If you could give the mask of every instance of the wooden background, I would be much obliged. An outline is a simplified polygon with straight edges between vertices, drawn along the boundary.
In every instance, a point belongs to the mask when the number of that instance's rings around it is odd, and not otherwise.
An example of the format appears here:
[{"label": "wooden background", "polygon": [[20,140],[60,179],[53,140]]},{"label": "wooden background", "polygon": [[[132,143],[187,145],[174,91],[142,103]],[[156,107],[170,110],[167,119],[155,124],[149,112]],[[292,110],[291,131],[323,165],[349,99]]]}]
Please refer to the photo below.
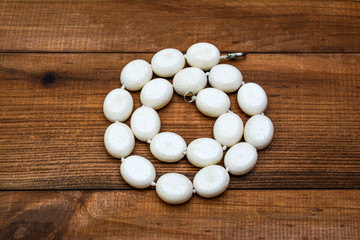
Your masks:
[{"label": "wooden background", "polygon": [[[0,5],[0,239],[223,239],[360,239],[360,145],[360,1],[223,1],[217,0],[183,1],[47,1],[4,0]],[[255,82],[263,86],[268,95],[269,103],[266,113],[273,121],[275,128],[274,140],[268,148],[259,152],[259,160],[254,170],[245,176],[232,176],[229,190],[215,199],[205,199],[195,196],[186,204],[178,206],[167,205],[158,198],[153,190],[134,190],[123,181],[119,172],[120,161],[108,155],[103,145],[103,134],[109,123],[102,114],[102,104],[107,92],[120,86],[119,77],[120,71],[129,61],[140,58],[150,61],[154,53],[162,49],[172,47],[185,52],[189,46],[198,42],[214,43],[222,53],[245,51],[249,53],[244,60],[224,61],[241,69],[245,82]],[[171,103],[159,112],[162,123],[162,131],[172,131],[182,135],[188,144],[197,137],[212,137],[212,127],[215,120],[199,113],[194,104],[186,104],[181,97],[175,94]],[[191,179],[198,170],[184,159],[175,164],[159,163],[150,153],[148,144],[136,141],[135,153],[146,157],[154,163],[158,177],[167,172],[181,172]],[[230,94],[232,111],[238,113],[244,122],[249,118],[239,110],[235,94]],[[133,93],[136,108],[140,106],[139,92]]]}]

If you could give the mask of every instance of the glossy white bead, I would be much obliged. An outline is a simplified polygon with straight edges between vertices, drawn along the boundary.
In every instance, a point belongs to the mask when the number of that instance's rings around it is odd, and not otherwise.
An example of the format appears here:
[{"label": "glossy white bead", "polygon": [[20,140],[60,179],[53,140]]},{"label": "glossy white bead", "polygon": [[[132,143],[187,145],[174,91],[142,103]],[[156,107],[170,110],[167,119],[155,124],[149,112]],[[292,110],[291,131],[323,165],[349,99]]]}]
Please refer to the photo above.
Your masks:
[{"label": "glossy white bead", "polygon": [[262,87],[255,83],[245,83],[239,90],[237,96],[237,100],[240,107],[245,113],[251,116],[262,113],[265,111],[268,102],[266,93]]},{"label": "glossy white bead", "polygon": [[228,111],[230,107],[230,100],[227,94],[220,90],[215,88],[205,88],[198,93],[196,97],[196,105],[199,111],[205,115],[211,117],[217,117],[224,113]]},{"label": "glossy white bead", "polygon": [[175,133],[169,132],[164,132],[157,134],[151,141],[150,145],[150,149],[155,158],[156,158],[161,161],[171,163],[176,162],[180,160],[184,157],[186,149],[186,143],[183,138],[179,135]]},{"label": "glossy white bead", "polygon": [[183,96],[186,92],[190,91],[194,94],[197,94],[201,89],[205,88],[205,87],[207,83],[207,78],[205,74],[201,69],[193,67],[189,67],[179,71],[174,77],[173,79],[173,83],[174,89],[179,95]]},{"label": "glossy white bead", "polygon": [[224,146],[230,147],[239,142],[241,139],[243,132],[243,128],[244,128],[242,119],[236,114],[232,112],[228,112],[223,114],[216,119],[213,129],[214,138],[222,145],[226,145]]},{"label": "glossy white bead", "polygon": [[221,90],[227,93],[230,93],[235,91],[239,89],[243,80],[243,77],[240,71],[235,67],[231,65],[227,64],[220,64],[215,66],[211,69],[211,70],[209,74],[209,84],[213,87]]},{"label": "glossy white bead", "polygon": [[169,49],[164,49],[156,53],[153,57],[151,61],[151,65],[153,70],[155,74],[161,77],[171,77],[173,76],[185,66],[185,60],[184,56],[179,50],[171,48],[167,48]]},{"label": "glossy white bead", "polygon": [[253,145],[256,149],[260,150],[266,148],[271,142],[273,138],[274,132],[274,127],[272,122],[267,116],[263,115],[255,115],[250,118],[245,125],[244,132],[244,137],[245,141]]},{"label": "glossy white bead", "polygon": [[120,78],[121,83],[125,86],[125,88],[132,91],[136,91],[141,89],[152,77],[153,74],[152,69],[150,64],[144,60],[141,60],[137,59],[139,60],[134,60],[127,64],[123,69],[121,73]]},{"label": "glossy white bead", "polygon": [[162,108],[168,104],[171,100],[173,95],[173,86],[168,80],[160,78],[157,78],[152,80],[145,84],[141,91],[140,96],[141,103],[146,106],[150,107],[156,110]]},{"label": "glossy white bead", "polygon": [[189,65],[191,66],[200,68],[204,70],[208,70],[219,63],[220,61],[220,53],[217,47],[212,44],[208,43],[197,43],[189,47],[189,48],[186,53],[186,59]]},{"label": "glossy white bead", "polygon": [[225,191],[229,185],[230,179],[228,172],[222,167],[218,165],[212,165],[202,169],[195,175],[193,183],[195,189],[197,194],[203,197],[208,198],[216,197]]},{"label": "glossy white bead", "polygon": [[187,157],[190,163],[198,167],[205,167],[207,166],[216,164],[220,162],[223,156],[223,151],[222,147],[218,142],[213,139],[209,138],[198,138],[200,139],[193,140],[188,146],[187,153]]},{"label": "glossy white bead", "polygon": [[164,201],[171,204],[181,204],[186,202],[192,197],[193,193],[193,185],[191,181],[185,176],[181,174],[175,173],[168,173],[161,176],[158,180],[156,184],[156,191],[159,197]]},{"label": "glossy white bead", "polygon": [[154,167],[152,163],[144,157],[134,155],[128,157],[122,161],[120,168],[121,175],[124,180],[130,185],[136,188],[142,189],[150,186],[154,181],[156,176],[156,172]]},{"label": "glossy white bead", "polygon": [[159,133],[161,125],[159,116],[157,112],[152,108],[145,106],[139,107],[141,108],[136,109],[132,115],[130,123],[131,128],[136,138],[140,140],[145,142],[151,139],[157,134]]},{"label": "glossy white bead", "polygon": [[258,155],[256,149],[253,145],[250,144],[245,142],[241,142],[231,147],[227,152],[224,158],[224,164],[231,174],[236,175],[242,175],[247,173],[251,171],[255,166],[257,162]]},{"label": "glossy white bead", "polygon": [[105,132],[104,137],[104,142],[106,149],[110,155],[117,158],[128,157],[126,156],[130,155],[134,148],[135,142],[134,136],[131,130],[127,125],[123,123],[115,122],[108,126],[108,127]]},{"label": "glossy white bead", "polygon": [[106,97],[103,104],[103,111],[105,116],[109,121],[113,122],[117,121],[121,122],[126,121],[129,117],[133,109],[133,99],[130,93],[124,89],[118,88],[113,90],[106,96]]}]

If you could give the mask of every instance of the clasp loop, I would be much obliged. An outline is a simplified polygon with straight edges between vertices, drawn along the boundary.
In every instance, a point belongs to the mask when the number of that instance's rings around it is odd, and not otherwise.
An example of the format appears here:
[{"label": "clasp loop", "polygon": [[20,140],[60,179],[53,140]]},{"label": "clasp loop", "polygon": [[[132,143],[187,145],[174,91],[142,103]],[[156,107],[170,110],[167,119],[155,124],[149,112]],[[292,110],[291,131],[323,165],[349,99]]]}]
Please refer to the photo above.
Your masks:
[{"label": "clasp loop", "polygon": [[184,94],[184,98],[185,102],[190,103],[194,102],[195,98],[195,96],[192,91],[188,91]]}]

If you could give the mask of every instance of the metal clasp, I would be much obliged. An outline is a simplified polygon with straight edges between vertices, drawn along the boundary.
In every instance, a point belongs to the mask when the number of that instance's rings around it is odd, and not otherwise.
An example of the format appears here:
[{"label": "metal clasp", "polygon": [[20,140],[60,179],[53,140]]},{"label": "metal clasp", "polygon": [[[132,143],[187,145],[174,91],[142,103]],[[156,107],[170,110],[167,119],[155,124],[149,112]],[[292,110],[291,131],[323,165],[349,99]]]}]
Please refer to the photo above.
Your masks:
[{"label": "metal clasp", "polygon": [[194,102],[196,98],[196,96],[192,93],[194,92],[188,91],[184,94],[183,98],[184,97],[185,102],[190,103]]},{"label": "metal clasp", "polygon": [[230,53],[226,55],[222,55],[221,58],[222,59],[228,59],[226,58],[233,59],[238,57],[242,57],[246,56],[247,53],[243,52],[238,52],[240,53]]}]

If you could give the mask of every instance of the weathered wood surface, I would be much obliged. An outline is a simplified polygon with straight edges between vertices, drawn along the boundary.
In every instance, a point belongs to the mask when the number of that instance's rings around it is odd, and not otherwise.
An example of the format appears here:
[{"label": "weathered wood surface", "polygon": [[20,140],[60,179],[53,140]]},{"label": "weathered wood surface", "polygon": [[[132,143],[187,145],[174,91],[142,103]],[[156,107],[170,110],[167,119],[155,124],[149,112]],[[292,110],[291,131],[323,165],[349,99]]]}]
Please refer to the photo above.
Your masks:
[{"label": "weathered wood surface", "polygon": [[[120,178],[119,168],[120,162],[108,155],[103,144],[103,135],[106,128],[110,123],[103,117],[102,106],[104,98],[109,91],[120,86],[119,75],[122,68],[126,63],[136,58],[151,59],[152,54],[16,54],[0,54],[0,189],[127,189],[131,188]],[[249,54],[246,59],[229,62],[242,70],[245,81],[260,83],[269,95],[269,105],[266,113],[273,121],[276,129],[274,139],[269,148],[259,152],[259,160],[255,170],[243,177],[232,176],[230,188],[358,188],[360,184],[360,67],[360,54]],[[187,143],[199,137],[212,137],[212,129],[215,119],[206,117],[199,112],[194,104],[186,104],[181,97],[175,94],[171,103],[165,108],[159,111],[162,123],[162,131],[173,131],[184,137]],[[192,178],[198,169],[190,164],[184,159],[175,164],[165,164],[158,161],[151,155],[148,144],[137,141],[134,153],[147,157],[155,164],[158,177],[167,172],[173,171],[183,173]],[[249,118],[239,110],[235,93],[230,95],[232,102],[231,110],[240,114],[244,122]],[[136,107],[140,107],[138,91],[133,94]],[[50,83],[49,79],[42,79],[48,73],[55,75],[54,82]]]},{"label": "weathered wood surface", "polygon": [[166,0],[146,1],[105,1],[96,0],[86,1],[47,1],[5,0],[0,2],[0,51],[5,52],[43,51],[52,52],[154,52],[163,48],[174,47],[184,51],[195,42],[207,41],[216,45],[223,51],[274,52],[360,52],[360,1],[289,1],[285,0],[273,1],[252,0],[240,1],[205,0],[197,1],[188,0],[179,2]]},{"label": "weathered wood surface", "polygon": [[[360,188],[360,1],[267,1],[257,0],[143,1],[78,1],[0,0],[0,191],[0,239],[278,239],[360,239],[360,190],[346,190],[341,188]],[[229,62],[242,71],[245,81],[260,83],[268,93],[269,105],[266,113],[273,121],[276,129],[274,140],[269,148],[259,152],[259,160],[255,170],[243,177],[231,177],[230,189],[216,199],[205,199],[195,196],[186,204],[179,206],[168,205],[161,201],[153,190],[133,191],[120,177],[119,168],[120,162],[107,154],[103,144],[103,134],[109,123],[102,114],[102,104],[107,92],[120,86],[119,75],[123,65],[136,58],[151,59],[153,53],[164,48],[174,47],[184,52],[190,45],[201,41],[214,43],[223,52],[248,51],[246,59]],[[186,104],[181,97],[175,94],[169,106],[159,111],[162,122],[162,131],[173,131],[183,136],[187,143],[198,137],[211,137],[214,120],[199,113],[194,104]],[[184,159],[175,164],[163,164],[154,159],[147,144],[137,141],[134,153],[147,157],[155,164],[158,177],[167,172],[182,172],[192,179],[197,170]],[[235,94],[231,94],[232,110],[240,115],[244,122],[249,118],[239,111]],[[136,107],[140,107],[139,92],[133,93]]]},{"label": "weathered wood surface", "polygon": [[231,190],[214,199],[205,199],[195,196],[187,204],[179,206],[171,206],[161,201],[156,195],[154,191],[131,191],[71,191],[49,192],[45,191],[23,192],[0,192],[1,203],[0,208],[0,238],[5,239],[279,239],[331,239],[354,240],[360,236],[360,192],[356,190]]}]

